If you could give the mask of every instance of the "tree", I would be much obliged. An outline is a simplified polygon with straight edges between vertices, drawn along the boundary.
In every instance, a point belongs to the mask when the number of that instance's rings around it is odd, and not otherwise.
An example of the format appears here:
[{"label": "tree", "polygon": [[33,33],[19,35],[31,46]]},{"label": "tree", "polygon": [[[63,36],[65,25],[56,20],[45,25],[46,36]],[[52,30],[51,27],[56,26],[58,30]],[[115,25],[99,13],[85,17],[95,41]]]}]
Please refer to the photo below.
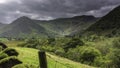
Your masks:
[{"label": "tree", "polygon": [[69,49],[68,53],[67,51],[67,56],[68,58],[82,63],[92,65],[94,63],[95,59],[101,56],[101,55],[100,51],[94,48],[94,47],[80,46],[78,47],[73,49]]},{"label": "tree", "polygon": [[78,46],[83,46],[84,44],[84,42],[78,38],[73,38],[71,41],[66,44],[65,43],[64,49],[67,53],[68,49],[72,48],[76,48]]},{"label": "tree", "polygon": [[111,64],[110,62],[109,67],[120,68],[120,49],[115,49],[111,50],[111,51],[108,56],[108,57],[111,61]]},{"label": "tree", "polygon": [[101,56],[101,55],[100,51],[96,49],[93,47],[88,47],[84,48],[81,52],[81,56],[80,59],[82,60],[79,60],[83,63],[89,64],[90,65],[94,62],[96,58]]}]

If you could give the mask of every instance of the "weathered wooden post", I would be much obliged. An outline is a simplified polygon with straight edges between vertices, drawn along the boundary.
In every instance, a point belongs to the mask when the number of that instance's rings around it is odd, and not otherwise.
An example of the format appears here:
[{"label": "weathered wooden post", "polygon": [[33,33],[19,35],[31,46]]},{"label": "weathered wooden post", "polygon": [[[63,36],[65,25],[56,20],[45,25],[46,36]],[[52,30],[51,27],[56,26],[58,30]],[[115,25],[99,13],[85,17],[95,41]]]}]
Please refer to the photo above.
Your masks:
[{"label": "weathered wooden post", "polygon": [[38,54],[39,54],[39,58],[40,68],[47,68],[47,64],[46,53],[43,51],[39,51]]}]

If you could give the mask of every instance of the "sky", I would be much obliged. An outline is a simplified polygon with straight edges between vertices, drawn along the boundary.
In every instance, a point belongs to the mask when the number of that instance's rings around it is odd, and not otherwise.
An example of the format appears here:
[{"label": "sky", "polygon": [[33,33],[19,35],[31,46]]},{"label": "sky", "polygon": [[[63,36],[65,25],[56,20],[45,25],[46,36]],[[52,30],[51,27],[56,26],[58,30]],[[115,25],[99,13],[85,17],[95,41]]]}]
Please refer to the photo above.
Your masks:
[{"label": "sky", "polygon": [[109,12],[114,8],[119,5],[120,5],[120,0],[0,0],[0,22],[3,23],[10,23],[18,18],[22,16],[26,16],[32,19],[43,20],[49,20],[59,18],[64,18],[76,16],[85,15],[92,15],[96,17],[101,17],[108,13]]}]

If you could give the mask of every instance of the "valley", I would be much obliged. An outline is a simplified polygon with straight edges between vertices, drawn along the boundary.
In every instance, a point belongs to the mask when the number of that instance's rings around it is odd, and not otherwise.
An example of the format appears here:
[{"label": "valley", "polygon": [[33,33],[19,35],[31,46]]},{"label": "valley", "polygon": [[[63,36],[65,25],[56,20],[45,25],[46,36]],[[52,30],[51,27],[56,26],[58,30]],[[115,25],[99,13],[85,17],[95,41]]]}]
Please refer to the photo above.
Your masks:
[{"label": "valley", "polygon": [[23,16],[15,20],[9,24],[5,24],[1,23],[0,26],[0,68],[40,68],[40,64],[42,60],[38,61],[39,60],[38,55],[38,51],[44,52],[46,53],[47,61],[48,68],[120,68],[120,18],[120,6],[117,6],[105,15],[102,17],[96,17],[92,15],[86,15],[76,16],[64,18],[58,18],[51,20],[38,20],[30,18],[26,16]]}]

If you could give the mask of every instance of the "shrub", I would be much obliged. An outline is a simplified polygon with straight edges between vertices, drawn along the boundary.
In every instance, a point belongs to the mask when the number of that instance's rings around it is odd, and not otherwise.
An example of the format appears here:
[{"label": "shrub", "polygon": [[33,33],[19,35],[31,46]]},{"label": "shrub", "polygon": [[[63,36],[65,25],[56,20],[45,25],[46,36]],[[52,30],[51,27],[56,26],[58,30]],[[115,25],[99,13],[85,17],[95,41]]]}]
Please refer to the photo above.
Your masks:
[{"label": "shrub", "polygon": [[71,48],[76,48],[78,46],[83,46],[84,44],[84,42],[78,38],[73,38],[71,41],[66,44],[65,44],[64,48],[66,52],[67,51]]},{"label": "shrub", "polygon": [[102,57],[97,57],[94,61],[93,67],[94,66],[95,66],[103,68],[111,68],[107,66],[110,64],[110,60],[105,56],[100,56]]},{"label": "shrub", "polygon": [[2,49],[6,49],[7,48],[7,44],[6,46],[5,44],[0,42],[0,47],[1,45]]},{"label": "shrub", "polygon": [[97,57],[100,57],[101,55],[100,51],[92,47],[87,47],[83,49],[81,53],[80,61],[83,63],[85,63],[91,65]]},{"label": "shrub", "polygon": [[101,56],[101,55],[100,51],[96,49],[93,47],[80,46],[78,47],[73,49],[69,49],[68,53],[67,51],[67,56],[68,58],[82,63],[92,65],[94,63],[95,59]]},{"label": "shrub", "polygon": [[105,56],[109,53],[112,46],[110,42],[106,43],[107,42],[103,43],[105,42],[100,42],[103,44],[100,44],[94,45],[96,49],[97,49],[101,52],[103,56]]},{"label": "shrub", "polygon": [[55,42],[55,38],[48,38],[48,44],[53,44]]},{"label": "shrub", "polygon": [[64,49],[60,48],[56,48],[58,49],[54,51],[54,53],[60,56],[65,56],[65,52]]},{"label": "shrub", "polygon": [[32,39],[28,39],[23,43],[22,43],[17,46],[23,47],[36,48],[40,45],[39,39],[34,38]]},{"label": "shrub", "polygon": [[111,64],[110,62],[109,67],[111,67],[120,68],[120,49],[112,49],[110,53],[109,53],[107,57],[111,60]]},{"label": "shrub", "polygon": [[0,53],[0,60],[5,58],[9,56],[8,55],[4,53]]},{"label": "shrub", "polygon": [[8,49],[3,50],[3,53],[5,53],[9,56],[18,56],[19,53],[14,49],[10,48],[6,48]]},{"label": "shrub", "polygon": [[55,48],[51,46],[47,45],[49,46],[46,45],[45,46],[37,47],[42,51],[54,52],[55,50]]},{"label": "shrub", "polygon": [[120,48],[120,38],[115,39],[113,40],[113,44],[112,44],[114,48]]},{"label": "shrub", "polygon": [[5,59],[0,60],[0,68],[10,68],[14,66],[15,65],[23,63],[14,56],[10,56],[12,57],[3,58]]},{"label": "shrub", "polygon": [[80,62],[80,60],[81,52],[80,54],[81,50],[80,52],[81,48],[79,46],[78,48],[70,49],[68,51],[66,57],[72,60]]}]

